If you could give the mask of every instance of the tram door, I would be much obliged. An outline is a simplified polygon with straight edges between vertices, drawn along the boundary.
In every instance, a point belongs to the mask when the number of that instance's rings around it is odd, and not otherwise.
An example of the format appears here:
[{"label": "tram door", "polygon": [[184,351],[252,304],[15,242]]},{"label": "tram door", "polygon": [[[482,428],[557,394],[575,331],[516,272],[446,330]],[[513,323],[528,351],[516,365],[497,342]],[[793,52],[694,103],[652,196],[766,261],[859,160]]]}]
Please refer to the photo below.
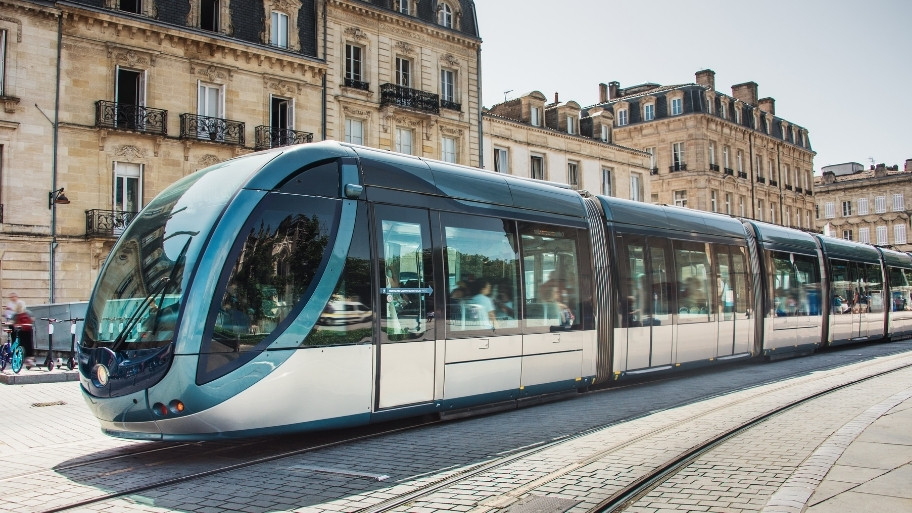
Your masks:
[{"label": "tram door", "polygon": [[720,244],[714,247],[714,257],[716,268],[716,284],[718,329],[718,343],[716,355],[718,357],[746,352],[750,350],[750,340],[752,331],[750,321],[750,299],[749,282],[747,274],[745,248]]},{"label": "tram door", "polygon": [[427,210],[376,205],[374,214],[379,266],[379,301],[377,309],[380,319],[380,334],[377,361],[375,408],[380,409],[433,401],[435,378],[435,330],[433,297],[433,272],[429,217]]},{"label": "tram door", "polygon": [[625,234],[622,238],[623,255],[622,312],[621,326],[626,328],[626,369],[631,370],[671,364],[673,357],[673,342],[674,330],[672,319],[671,297],[674,293],[673,268],[670,259],[669,240],[650,237],[648,244],[645,237]]}]

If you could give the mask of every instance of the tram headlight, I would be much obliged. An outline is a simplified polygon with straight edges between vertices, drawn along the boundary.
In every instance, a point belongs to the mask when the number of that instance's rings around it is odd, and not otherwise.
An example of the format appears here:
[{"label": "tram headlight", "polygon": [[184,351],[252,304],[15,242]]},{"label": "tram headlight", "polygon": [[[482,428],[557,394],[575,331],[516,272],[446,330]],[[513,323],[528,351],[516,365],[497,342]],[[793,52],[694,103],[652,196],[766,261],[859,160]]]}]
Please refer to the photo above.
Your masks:
[{"label": "tram headlight", "polygon": [[104,365],[100,364],[96,364],[93,369],[93,373],[94,377],[95,385],[99,387],[99,388],[104,387],[108,384],[109,378],[109,370]]}]

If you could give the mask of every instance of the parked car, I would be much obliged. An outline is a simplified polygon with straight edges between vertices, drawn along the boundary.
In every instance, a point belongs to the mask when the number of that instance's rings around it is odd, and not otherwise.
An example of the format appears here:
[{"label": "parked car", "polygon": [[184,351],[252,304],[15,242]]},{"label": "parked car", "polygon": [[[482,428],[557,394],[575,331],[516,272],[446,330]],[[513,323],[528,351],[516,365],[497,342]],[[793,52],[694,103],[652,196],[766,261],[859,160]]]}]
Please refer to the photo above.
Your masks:
[{"label": "parked car", "polygon": [[366,306],[359,302],[341,301],[331,301],[324,310],[319,319],[320,324],[329,325],[340,325],[349,324],[367,321],[371,318],[372,314],[371,310]]}]

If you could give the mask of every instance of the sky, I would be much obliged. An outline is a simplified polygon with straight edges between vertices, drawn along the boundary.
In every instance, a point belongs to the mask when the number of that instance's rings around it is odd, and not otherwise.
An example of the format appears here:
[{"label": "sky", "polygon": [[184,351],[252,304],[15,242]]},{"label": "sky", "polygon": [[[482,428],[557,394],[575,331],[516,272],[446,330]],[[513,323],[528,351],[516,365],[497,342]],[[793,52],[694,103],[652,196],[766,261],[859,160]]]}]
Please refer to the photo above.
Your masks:
[{"label": "sky", "polygon": [[758,84],[759,98],[774,97],[776,116],[807,129],[814,152],[815,174],[824,166],[848,162],[904,166],[912,154],[912,1],[906,0],[700,0],[560,0],[475,0],[482,50],[482,101],[486,108],[537,89],[551,102],[557,92],[561,102],[573,100],[585,108],[598,102],[598,83],[619,82],[622,88],[644,83],[673,84],[695,83],[695,72],[709,68],[715,72],[716,90],[731,96],[731,85],[752,81]]}]

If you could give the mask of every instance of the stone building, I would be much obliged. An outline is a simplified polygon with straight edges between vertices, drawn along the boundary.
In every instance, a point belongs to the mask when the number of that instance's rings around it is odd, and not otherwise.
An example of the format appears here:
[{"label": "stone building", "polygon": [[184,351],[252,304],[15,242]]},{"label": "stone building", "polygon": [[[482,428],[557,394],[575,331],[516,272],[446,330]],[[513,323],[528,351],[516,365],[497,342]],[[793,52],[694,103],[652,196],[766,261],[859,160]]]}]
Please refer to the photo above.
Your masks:
[{"label": "stone building", "polygon": [[643,151],[611,143],[613,116],[609,111],[599,108],[584,110],[574,101],[560,102],[557,94],[551,104],[540,91],[533,91],[515,99],[498,104],[482,112],[484,140],[484,169],[520,176],[562,183],[579,190],[585,189],[594,194],[601,194],[639,201],[646,201],[650,194],[649,169],[650,155]]},{"label": "stone building", "polygon": [[912,251],[912,243],[909,239],[910,217],[912,213],[912,159],[908,159],[901,171],[898,166],[887,167],[882,163],[867,170],[859,163],[848,163],[822,167],[823,175],[815,177],[816,215],[817,228],[825,234],[835,237],[892,248],[901,251]]},{"label": "stone building", "polygon": [[85,300],[97,275],[116,238],[137,211],[168,185],[194,171],[247,152],[331,137],[466,164],[477,163],[481,152],[477,68],[479,43],[472,0],[75,0],[67,2],[0,0],[0,32],[2,52],[0,134],[0,292],[16,291],[29,304]]},{"label": "stone building", "polygon": [[777,116],[773,98],[758,98],[758,84],[749,82],[732,86],[731,96],[715,90],[715,74],[711,69],[696,72],[696,83],[664,86],[650,83],[624,88],[617,82],[600,85],[598,104],[587,110],[603,109],[612,113],[614,124],[611,141],[619,145],[644,149],[651,154],[651,196],[647,199],[653,203],[669,204],[751,218],[803,229],[813,229],[813,151],[805,128]]}]

